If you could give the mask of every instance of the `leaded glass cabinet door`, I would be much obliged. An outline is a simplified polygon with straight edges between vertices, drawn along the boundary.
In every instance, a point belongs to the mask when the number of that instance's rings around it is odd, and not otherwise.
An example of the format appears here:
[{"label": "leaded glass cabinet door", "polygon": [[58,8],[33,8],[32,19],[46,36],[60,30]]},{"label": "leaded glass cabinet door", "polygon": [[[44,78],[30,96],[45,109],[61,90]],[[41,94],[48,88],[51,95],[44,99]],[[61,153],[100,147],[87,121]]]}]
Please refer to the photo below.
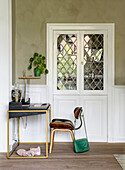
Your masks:
[{"label": "leaded glass cabinet door", "polygon": [[82,37],[83,53],[83,88],[84,92],[101,93],[105,91],[106,91],[106,57],[107,53],[106,48],[106,32],[88,32],[90,33],[85,32]]},{"label": "leaded glass cabinet door", "polygon": [[106,59],[107,54],[106,49],[106,32],[104,31],[76,31],[67,31],[63,32],[59,31],[61,32],[55,32],[54,37],[54,88],[56,93],[104,93],[106,92]]},{"label": "leaded glass cabinet door", "polygon": [[62,32],[60,33],[55,33],[55,51],[54,56],[55,60],[54,62],[54,66],[55,74],[54,72],[55,78],[55,91],[59,93],[71,92],[77,92],[78,90],[78,62],[78,48],[79,40],[77,32]]}]

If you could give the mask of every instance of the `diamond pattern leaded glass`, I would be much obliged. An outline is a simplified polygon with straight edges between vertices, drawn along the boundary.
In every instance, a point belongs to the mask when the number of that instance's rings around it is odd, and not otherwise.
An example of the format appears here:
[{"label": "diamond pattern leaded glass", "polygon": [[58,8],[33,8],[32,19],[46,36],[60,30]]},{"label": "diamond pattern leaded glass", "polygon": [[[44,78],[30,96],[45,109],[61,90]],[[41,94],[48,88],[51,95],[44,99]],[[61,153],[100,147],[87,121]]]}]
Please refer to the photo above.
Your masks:
[{"label": "diamond pattern leaded glass", "polygon": [[102,34],[85,34],[84,37],[84,90],[103,90],[104,86],[103,88],[103,80],[104,64],[103,61],[104,50],[103,46],[104,40],[104,35]]},{"label": "diamond pattern leaded glass", "polygon": [[77,88],[77,54],[77,36],[73,34],[60,34],[58,35],[57,36],[57,70],[57,90],[76,90]]}]

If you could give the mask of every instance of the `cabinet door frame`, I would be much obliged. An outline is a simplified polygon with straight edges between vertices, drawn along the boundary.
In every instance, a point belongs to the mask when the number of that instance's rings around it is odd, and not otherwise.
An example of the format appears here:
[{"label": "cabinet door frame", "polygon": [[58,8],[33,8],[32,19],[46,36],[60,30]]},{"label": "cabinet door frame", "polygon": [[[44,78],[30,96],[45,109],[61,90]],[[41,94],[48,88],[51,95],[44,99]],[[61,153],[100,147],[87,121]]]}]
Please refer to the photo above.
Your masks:
[{"label": "cabinet door frame", "polygon": [[103,95],[107,95],[107,87],[108,81],[107,77],[108,71],[107,72],[108,68],[108,61],[107,63],[108,57],[107,58],[108,54],[108,51],[107,46],[108,42],[107,31],[103,30],[92,30],[90,31],[85,31],[81,32],[81,36],[80,37],[82,38],[81,43],[81,61],[83,62],[83,66],[84,64],[84,49],[83,36],[86,34],[103,34],[104,36],[104,54],[103,59],[104,57],[103,67],[104,71],[103,75],[104,75],[103,81],[103,85],[104,89],[102,90],[84,90],[84,66],[83,67],[81,65],[80,69],[81,67],[81,74],[82,72],[81,79],[82,80],[81,87],[80,94],[93,95],[98,94],[96,95],[100,94]]},{"label": "cabinet door frame", "polygon": [[[54,61],[53,66],[54,66],[53,73],[54,77],[53,75],[53,81],[54,89],[53,87],[54,93],[55,94],[78,94],[80,90],[79,91],[80,81],[79,77],[80,73],[80,68],[78,67],[80,64],[80,60],[78,58],[80,52],[79,48],[80,50],[79,45],[80,47],[79,41],[80,43],[79,38],[80,40],[79,33],[78,31],[54,31],[54,41],[53,39],[54,43],[54,49],[53,54],[54,52],[53,63]],[[77,48],[78,46],[77,51],[77,90],[57,90],[57,35],[60,34],[76,34],[77,36]]]},{"label": "cabinet door frame", "polygon": [[[83,30],[75,31],[77,30],[72,31],[66,30],[54,30],[53,35],[53,41],[52,39],[53,45],[53,49],[52,55],[53,53],[52,62],[53,62],[52,67],[53,68],[52,73],[53,80],[52,81],[53,89],[53,93],[56,94],[89,94],[93,95],[98,94],[96,95],[101,94],[106,95],[107,93],[107,73],[108,68],[107,63],[108,57],[107,59],[108,53],[107,45],[108,43],[107,30],[100,30],[94,29],[96,30],[91,30],[87,31]],[[77,36],[77,90],[57,90],[57,35],[59,34],[76,34]],[[103,34],[104,36],[104,60],[103,67],[104,71],[103,75],[104,75],[103,81],[103,85],[104,89],[102,90],[84,90],[84,54],[84,44],[83,40],[84,34]],[[83,64],[83,65],[81,64],[82,62]]]},{"label": "cabinet door frame", "polygon": [[[54,95],[53,72],[53,62],[54,52],[53,48],[54,44],[53,37],[54,39],[54,31],[63,31],[61,30],[68,31],[68,30],[75,31],[79,31],[77,30],[84,31],[94,31],[98,30],[102,31],[106,31],[108,36],[107,37],[107,92],[105,93],[85,93],[81,93],[77,94],[79,96],[103,96],[107,96],[107,110],[108,118],[107,116],[108,136],[108,141],[110,141],[110,137],[112,136],[113,126],[113,121],[112,123],[113,116],[114,116],[112,111],[113,109],[113,97],[114,77],[114,26],[116,26],[112,23],[86,23],[82,24],[80,23],[76,24],[74,23],[70,24],[64,23],[48,23],[47,26],[47,66],[49,70],[49,74],[47,76],[48,96],[48,103],[49,101],[52,105],[52,116],[54,113]],[[76,96],[75,92],[67,95]],[[55,94],[57,95],[61,95],[62,96],[67,94]]]}]

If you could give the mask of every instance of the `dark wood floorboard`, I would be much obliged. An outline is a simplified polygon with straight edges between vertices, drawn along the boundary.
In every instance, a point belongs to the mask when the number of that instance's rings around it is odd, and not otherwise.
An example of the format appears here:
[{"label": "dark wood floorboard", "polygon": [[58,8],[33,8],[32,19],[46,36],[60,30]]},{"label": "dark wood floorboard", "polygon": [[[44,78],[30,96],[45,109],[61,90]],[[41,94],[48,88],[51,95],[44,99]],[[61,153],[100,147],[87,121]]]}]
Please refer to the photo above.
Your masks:
[{"label": "dark wood floorboard", "polygon": [[[74,153],[72,143],[55,143],[53,149],[52,154],[49,154],[49,158],[47,159],[7,159],[6,157],[6,153],[0,153],[0,170],[51,170],[100,170],[120,170],[122,169],[115,159],[113,155],[114,154],[125,154],[125,144],[119,143],[115,144],[107,143],[90,143],[90,150],[89,152],[81,153]],[[19,149],[20,148],[28,149],[32,146],[20,145]],[[45,151],[45,145],[41,145],[42,151]],[[16,153],[13,154],[16,155]]]}]

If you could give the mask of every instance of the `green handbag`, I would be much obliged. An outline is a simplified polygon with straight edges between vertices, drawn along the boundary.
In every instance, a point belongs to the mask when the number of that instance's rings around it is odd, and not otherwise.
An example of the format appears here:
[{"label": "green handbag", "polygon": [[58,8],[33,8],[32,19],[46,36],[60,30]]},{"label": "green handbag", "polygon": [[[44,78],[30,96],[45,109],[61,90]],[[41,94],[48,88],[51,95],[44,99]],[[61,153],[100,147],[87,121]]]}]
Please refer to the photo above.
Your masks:
[{"label": "green handbag", "polygon": [[[89,147],[87,135],[86,127],[84,118],[84,114],[83,116],[84,127],[85,129],[86,138],[84,138],[78,139],[73,141],[74,150],[76,153],[80,153],[84,152],[89,151]],[[74,123],[75,125],[76,127],[76,117]],[[74,131],[74,139],[75,137],[75,129]]]}]

